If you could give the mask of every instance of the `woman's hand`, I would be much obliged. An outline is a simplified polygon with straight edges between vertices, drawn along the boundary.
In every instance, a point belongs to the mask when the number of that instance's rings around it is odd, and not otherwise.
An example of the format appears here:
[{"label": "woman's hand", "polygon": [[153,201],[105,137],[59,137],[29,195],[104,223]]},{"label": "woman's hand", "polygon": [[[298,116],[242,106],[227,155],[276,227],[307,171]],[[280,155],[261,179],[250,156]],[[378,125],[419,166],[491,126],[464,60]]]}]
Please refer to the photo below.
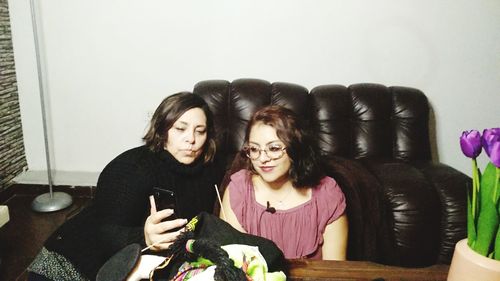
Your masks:
[{"label": "woman's hand", "polygon": [[168,248],[181,232],[183,232],[183,228],[177,231],[171,232],[169,231],[176,228],[183,227],[187,223],[187,219],[179,219],[163,221],[162,220],[172,215],[174,210],[170,209],[165,209],[160,211],[156,211],[155,203],[153,196],[150,196],[150,206],[151,204],[150,213],[151,213],[146,220],[144,228],[145,241],[147,246],[154,251],[164,250],[164,249]]}]

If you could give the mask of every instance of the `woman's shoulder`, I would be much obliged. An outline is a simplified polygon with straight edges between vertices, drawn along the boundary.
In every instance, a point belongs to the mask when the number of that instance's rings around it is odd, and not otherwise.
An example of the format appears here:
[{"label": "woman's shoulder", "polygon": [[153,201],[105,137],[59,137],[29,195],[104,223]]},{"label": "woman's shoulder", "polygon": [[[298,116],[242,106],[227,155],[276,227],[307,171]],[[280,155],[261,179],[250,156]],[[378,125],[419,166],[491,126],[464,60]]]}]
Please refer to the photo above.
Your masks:
[{"label": "woman's shoulder", "polygon": [[150,157],[155,154],[154,153],[154,152],[150,150],[150,149],[143,145],[144,146],[140,146],[129,149],[121,153],[112,160],[113,161],[120,161],[135,160],[140,159],[146,157]]},{"label": "woman's shoulder", "polygon": [[334,179],[330,177],[326,176],[320,181],[318,186],[313,190],[316,204],[319,209],[324,210],[322,217],[326,223],[330,223],[336,219],[344,213],[346,206],[346,199],[340,187]]},{"label": "woman's shoulder", "polygon": [[338,192],[342,193],[342,191],[340,187],[337,182],[333,178],[328,176],[324,176],[320,181],[318,185],[314,188],[319,192],[324,193],[334,192]]},{"label": "woman's shoulder", "polygon": [[321,180],[317,186],[313,190],[313,196],[316,197],[318,202],[320,203],[322,202],[329,205],[333,203],[333,202],[337,202],[337,204],[341,204],[345,201],[345,197],[340,187],[336,181],[332,177],[326,176],[321,179]]},{"label": "woman's shoulder", "polygon": [[230,176],[230,178],[232,182],[241,183],[245,181],[248,181],[251,175],[250,171],[249,171],[246,169],[242,169],[234,173]]},{"label": "woman's shoulder", "polygon": [[147,147],[143,146],[139,146],[128,150],[118,155],[105,166],[101,173],[101,177],[104,175],[117,173],[124,174],[122,173],[133,174],[142,171],[152,170],[150,169],[154,164],[154,152],[150,151]]},{"label": "woman's shoulder", "polygon": [[111,160],[107,166],[119,164],[137,164],[143,161],[144,160],[148,160],[154,158],[155,153],[145,146],[137,146],[139,147],[132,148],[125,151],[121,153],[112,160]]},{"label": "woman's shoulder", "polygon": [[249,196],[252,190],[251,179],[251,172],[245,169],[242,169],[237,172],[233,173],[230,177],[231,180],[228,186],[228,189],[231,195],[231,200],[234,201],[242,200]]}]

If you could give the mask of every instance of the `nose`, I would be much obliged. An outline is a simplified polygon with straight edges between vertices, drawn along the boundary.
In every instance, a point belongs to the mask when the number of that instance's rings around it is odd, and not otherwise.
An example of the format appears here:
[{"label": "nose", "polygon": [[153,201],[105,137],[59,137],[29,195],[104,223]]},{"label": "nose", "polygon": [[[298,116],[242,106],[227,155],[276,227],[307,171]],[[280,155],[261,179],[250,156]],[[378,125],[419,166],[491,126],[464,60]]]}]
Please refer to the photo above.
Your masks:
[{"label": "nose", "polygon": [[191,143],[189,144],[193,144],[195,141],[195,132],[193,132],[189,131],[188,133],[187,131],[185,138],[186,142]]},{"label": "nose", "polygon": [[266,154],[268,153],[264,150],[260,150],[260,154],[258,158],[258,160],[264,163],[269,161],[272,159]]}]

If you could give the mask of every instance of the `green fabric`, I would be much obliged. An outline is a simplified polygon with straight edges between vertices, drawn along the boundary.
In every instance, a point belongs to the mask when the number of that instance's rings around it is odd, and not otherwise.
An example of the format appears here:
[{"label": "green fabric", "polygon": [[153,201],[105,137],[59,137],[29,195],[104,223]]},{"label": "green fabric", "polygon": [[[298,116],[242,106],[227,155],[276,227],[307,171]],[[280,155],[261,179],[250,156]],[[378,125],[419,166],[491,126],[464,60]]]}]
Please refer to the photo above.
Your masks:
[{"label": "green fabric", "polygon": [[235,266],[239,268],[243,268],[243,271],[255,281],[286,281],[286,275],[282,271],[272,272],[268,272],[268,267],[265,259],[260,252],[258,247],[246,245],[236,244],[221,246],[228,254],[233,261]]}]

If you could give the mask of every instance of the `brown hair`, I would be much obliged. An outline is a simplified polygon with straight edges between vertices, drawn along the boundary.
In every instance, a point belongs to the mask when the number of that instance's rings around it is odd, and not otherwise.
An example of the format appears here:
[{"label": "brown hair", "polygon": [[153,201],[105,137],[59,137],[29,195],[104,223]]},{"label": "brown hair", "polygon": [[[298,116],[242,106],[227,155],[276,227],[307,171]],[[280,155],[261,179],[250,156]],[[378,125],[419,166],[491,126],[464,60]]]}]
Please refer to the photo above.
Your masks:
[{"label": "brown hair", "polygon": [[[279,139],[285,144],[287,153],[291,160],[291,166],[289,172],[289,176],[291,179],[294,187],[312,187],[316,186],[324,175],[319,159],[319,151],[315,143],[311,137],[305,126],[293,111],[284,107],[275,105],[265,107],[259,110],[253,115],[248,124],[246,130],[245,143],[248,144],[250,132],[253,126],[260,122],[274,128]],[[255,173],[251,160],[247,158],[247,168]]]},{"label": "brown hair", "polygon": [[207,121],[207,139],[204,146],[204,162],[206,163],[212,161],[216,151],[214,126],[212,114],[204,100],[200,96],[187,92],[181,92],[172,95],[164,99],[157,108],[154,113],[150,122],[148,130],[143,139],[145,141],[145,145],[151,150],[157,152],[163,150],[168,138],[168,131],[173,125],[177,119],[187,111],[193,108],[201,108],[205,114]]}]

